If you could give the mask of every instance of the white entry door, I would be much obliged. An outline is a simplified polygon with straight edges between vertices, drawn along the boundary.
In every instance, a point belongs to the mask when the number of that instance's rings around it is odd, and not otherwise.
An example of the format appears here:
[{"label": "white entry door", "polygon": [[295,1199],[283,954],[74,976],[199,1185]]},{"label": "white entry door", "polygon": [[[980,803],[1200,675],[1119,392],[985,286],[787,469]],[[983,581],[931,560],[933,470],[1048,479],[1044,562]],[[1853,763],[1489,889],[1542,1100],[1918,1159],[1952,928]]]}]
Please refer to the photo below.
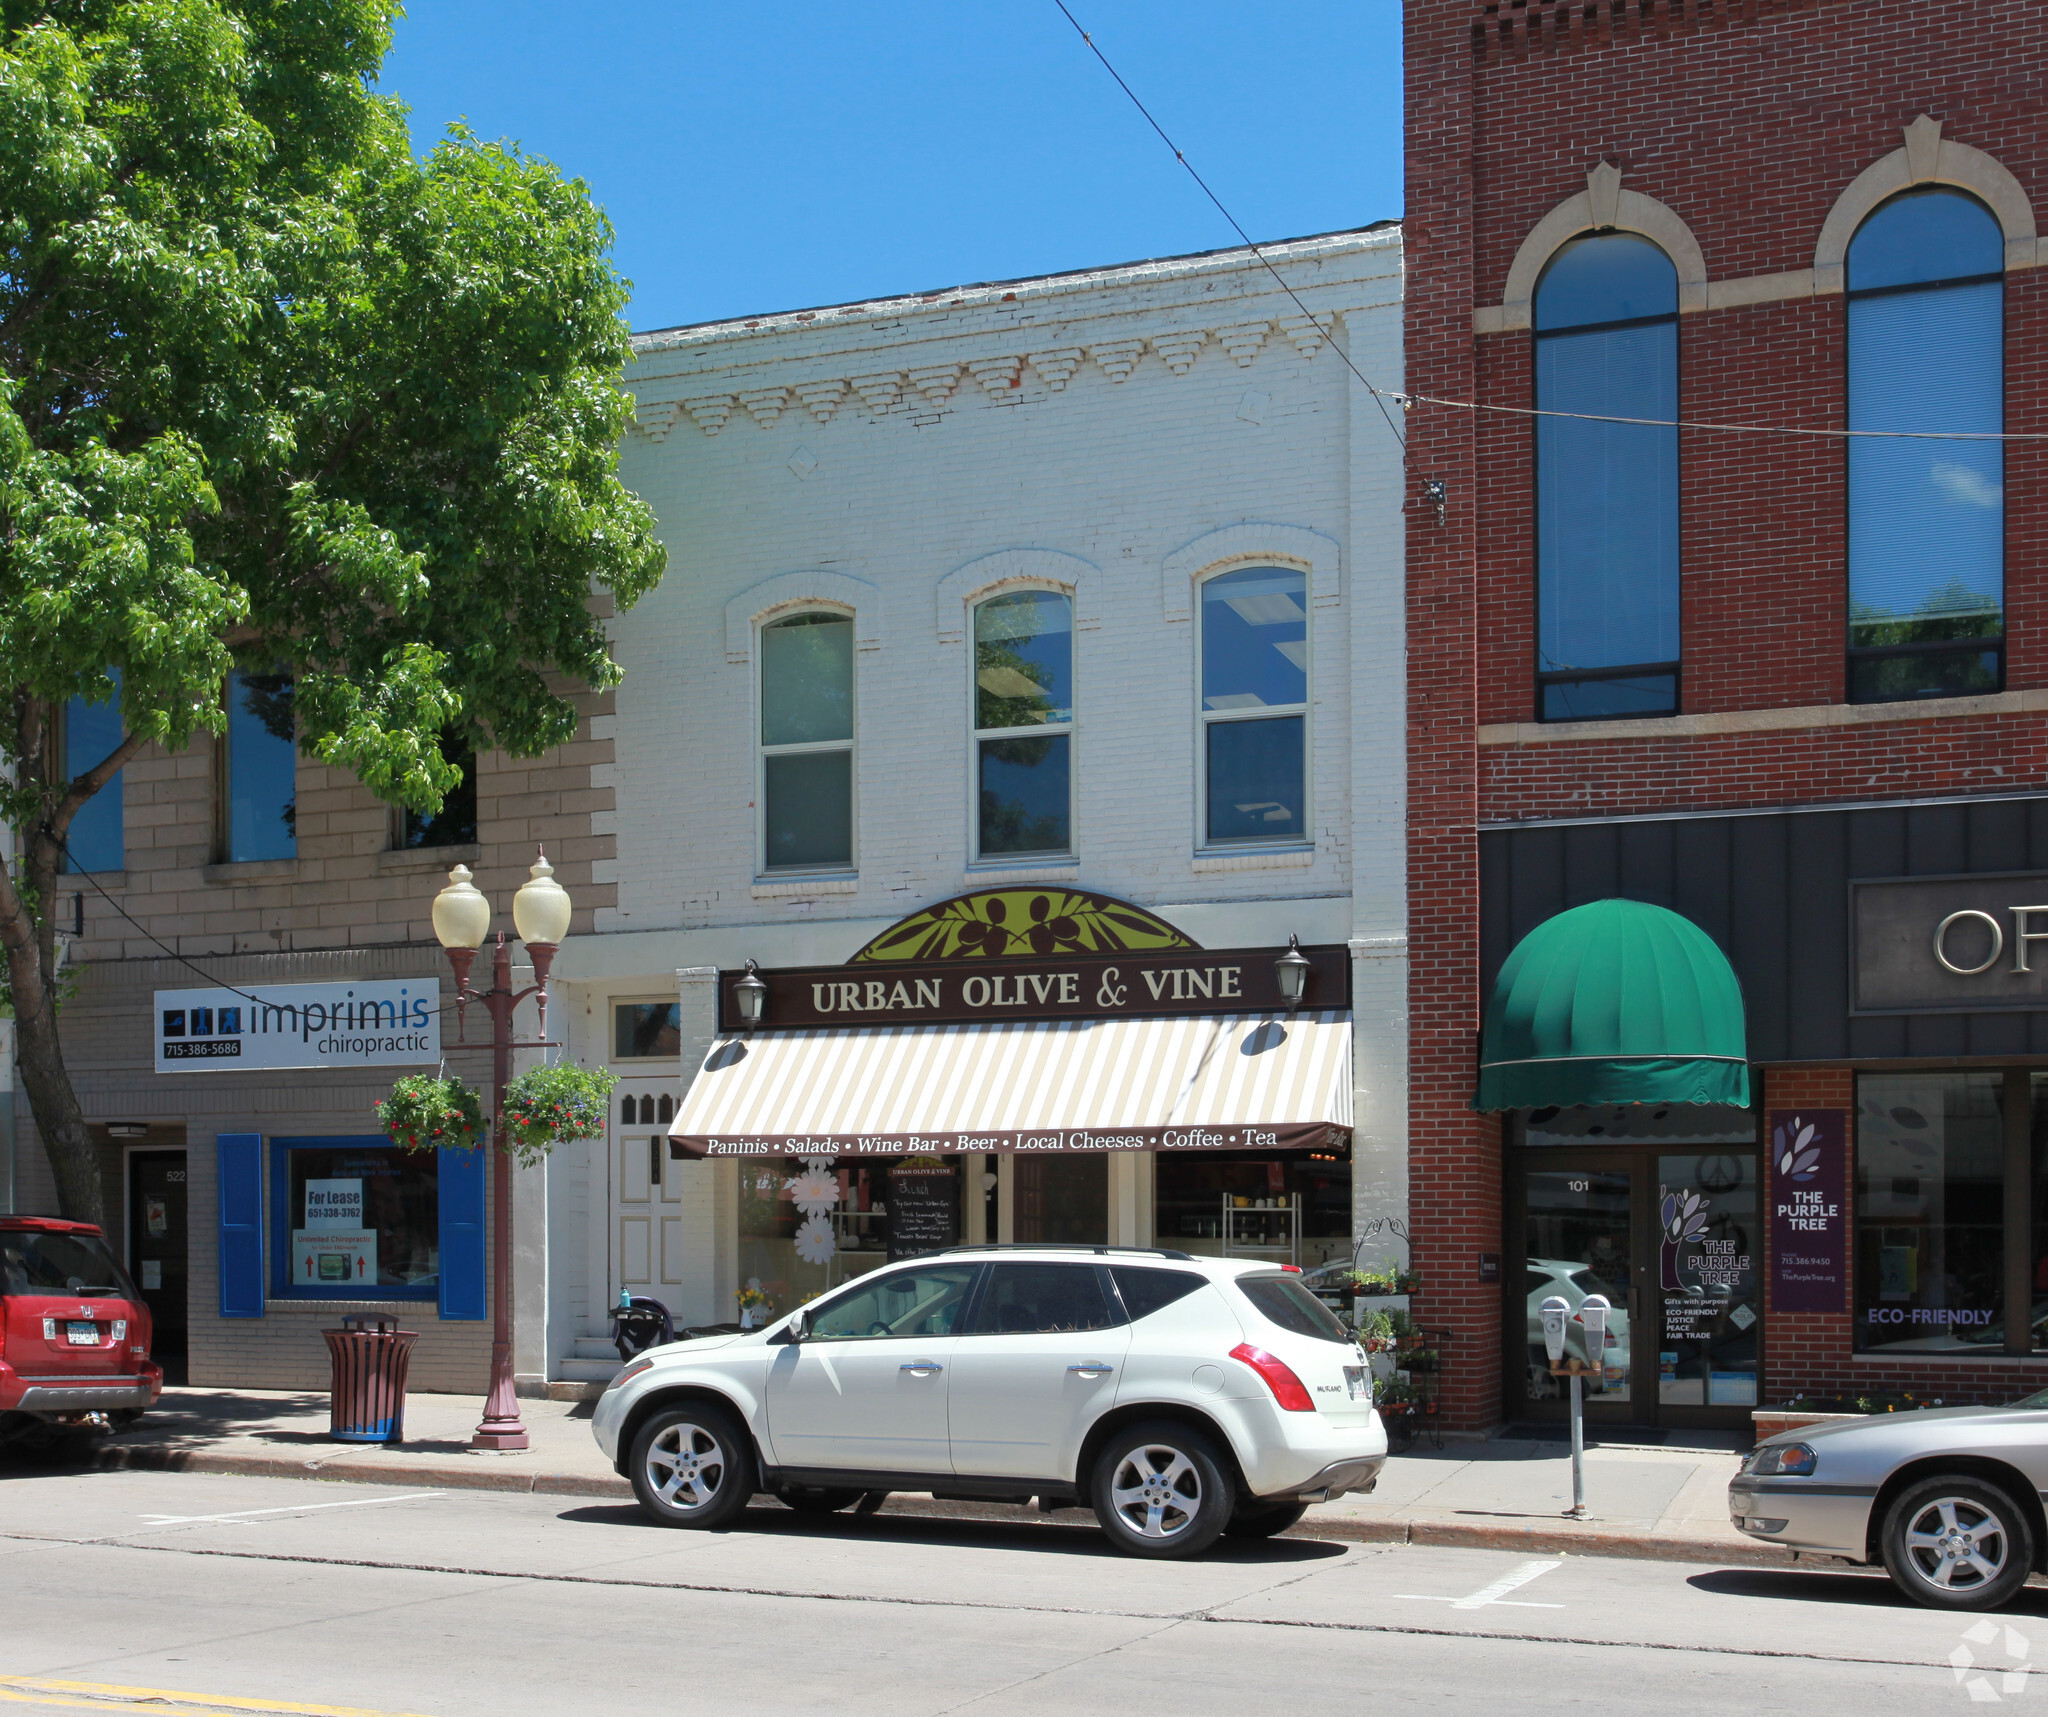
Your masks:
[{"label": "white entry door", "polygon": [[692,1279],[683,1198],[686,1164],[669,1161],[665,1124],[673,1118],[675,1099],[667,1081],[622,1081],[614,1095],[610,1145],[611,1263],[608,1305],[616,1304],[619,1291],[661,1300],[679,1324],[694,1320],[695,1308],[683,1304]]}]

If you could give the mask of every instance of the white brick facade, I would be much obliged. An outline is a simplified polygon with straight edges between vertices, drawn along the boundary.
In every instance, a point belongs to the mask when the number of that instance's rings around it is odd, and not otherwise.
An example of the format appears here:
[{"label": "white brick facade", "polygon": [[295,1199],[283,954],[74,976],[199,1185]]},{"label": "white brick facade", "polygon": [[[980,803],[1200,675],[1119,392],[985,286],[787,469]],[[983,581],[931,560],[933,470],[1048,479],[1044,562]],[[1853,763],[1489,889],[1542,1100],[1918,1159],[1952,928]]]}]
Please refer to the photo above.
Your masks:
[{"label": "white brick facade", "polygon": [[[640,335],[629,377],[638,425],[622,449],[623,478],[652,504],[671,558],[665,582],[614,629],[625,682],[592,736],[614,748],[592,785],[613,790],[591,833],[616,836],[618,857],[595,867],[616,897],[561,954],[574,1054],[603,1061],[611,999],[674,997],[680,968],[837,962],[891,920],[965,889],[1010,881],[1065,880],[1154,908],[1209,946],[1350,941],[1358,1028],[1355,1196],[1362,1216],[1399,1214],[1405,1195],[1405,974],[1402,467],[1394,426],[1345,361],[1382,389],[1400,387],[1401,242],[1390,226],[1268,247],[1299,306],[1250,252],[1236,251]],[[1311,590],[1310,840],[1290,850],[1205,852],[1198,836],[1195,579],[1223,565],[1299,565]],[[967,603],[1016,581],[1063,586],[1076,598],[1073,862],[973,864]],[[856,647],[856,865],[843,877],[764,877],[756,848],[756,631],[764,615],[815,602],[853,611]],[[549,1175],[550,1363],[603,1322],[598,1300],[616,1286],[618,1150],[557,1164]],[[718,1278],[714,1169],[677,1164],[675,1235],[696,1238],[685,1321],[730,1317],[729,1285]],[[686,1039],[703,1007],[686,1000]]]}]

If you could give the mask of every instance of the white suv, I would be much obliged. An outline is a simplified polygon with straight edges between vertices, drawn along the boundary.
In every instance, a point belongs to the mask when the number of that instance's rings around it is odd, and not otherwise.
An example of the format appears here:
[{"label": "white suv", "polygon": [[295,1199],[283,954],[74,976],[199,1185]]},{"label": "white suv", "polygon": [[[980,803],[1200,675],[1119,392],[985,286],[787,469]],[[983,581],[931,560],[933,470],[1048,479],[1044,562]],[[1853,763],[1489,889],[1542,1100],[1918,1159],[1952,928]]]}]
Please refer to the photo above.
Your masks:
[{"label": "white suv", "polygon": [[759,1490],[805,1512],[833,1512],[877,1491],[928,1492],[941,1498],[1092,1507],[1112,1542],[1131,1555],[1197,1555],[1220,1536],[1267,1537],[1297,1522],[1309,1503],[1372,1487],[1387,1455],[1365,1354],[1291,1268],[1117,1247],[961,1246],[871,1272],[758,1332],[683,1341],[646,1352],[624,1369],[595,1407],[593,1434],[654,1520],[682,1527],[729,1527]]}]

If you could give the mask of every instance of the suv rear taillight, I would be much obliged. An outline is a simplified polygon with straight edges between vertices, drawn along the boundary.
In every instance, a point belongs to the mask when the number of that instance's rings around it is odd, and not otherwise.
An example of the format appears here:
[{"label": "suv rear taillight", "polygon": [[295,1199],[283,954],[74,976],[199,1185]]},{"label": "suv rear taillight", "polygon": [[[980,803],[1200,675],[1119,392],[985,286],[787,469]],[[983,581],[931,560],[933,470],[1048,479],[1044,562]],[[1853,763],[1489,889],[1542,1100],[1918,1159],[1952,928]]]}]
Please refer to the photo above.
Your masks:
[{"label": "suv rear taillight", "polygon": [[1296,1374],[1281,1360],[1263,1349],[1247,1344],[1240,1344],[1231,1351],[1231,1357],[1244,1363],[1256,1371],[1271,1389],[1279,1406],[1287,1411],[1314,1411],[1313,1400]]}]

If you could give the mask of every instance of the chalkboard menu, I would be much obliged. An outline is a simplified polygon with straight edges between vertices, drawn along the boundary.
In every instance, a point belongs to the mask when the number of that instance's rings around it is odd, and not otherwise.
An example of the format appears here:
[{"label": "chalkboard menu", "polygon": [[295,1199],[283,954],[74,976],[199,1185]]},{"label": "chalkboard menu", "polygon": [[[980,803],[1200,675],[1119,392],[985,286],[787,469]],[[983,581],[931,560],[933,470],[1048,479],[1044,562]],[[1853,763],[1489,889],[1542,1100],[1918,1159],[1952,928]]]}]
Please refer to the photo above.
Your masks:
[{"label": "chalkboard menu", "polygon": [[888,1255],[891,1262],[913,1257],[958,1243],[957,1177],[951,1170],[895,1168],[889,1172],[888,1211]]}]

